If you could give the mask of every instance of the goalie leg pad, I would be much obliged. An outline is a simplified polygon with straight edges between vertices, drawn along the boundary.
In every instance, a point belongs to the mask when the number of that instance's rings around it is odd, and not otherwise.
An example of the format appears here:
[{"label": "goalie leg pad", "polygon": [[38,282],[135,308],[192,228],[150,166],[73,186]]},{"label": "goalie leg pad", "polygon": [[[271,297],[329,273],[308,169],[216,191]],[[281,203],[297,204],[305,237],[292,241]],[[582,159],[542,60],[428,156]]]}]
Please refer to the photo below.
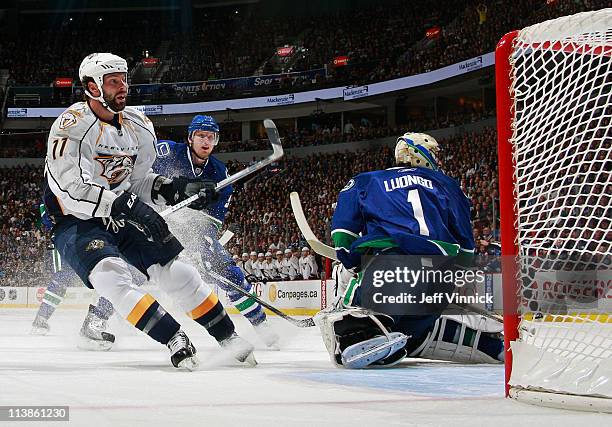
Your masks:
[{"label": "goalie leg pad", "polygon": [[498,364],[504,362],[503,338],[501,334],[502,324],[478,315],[442,315],[436,321],[432,330],[420,346],[410,354],[410,357],[418,357],[464,363],[481,363]]},{"label": "goalie leg pad", "polygon": [[[394,323],[393,319],[389,316],[358,307],[346,308],[345,307],[324,309],[315,316],[315,323],[320,327],[324,341],[332,362],[337,366],[342,366],[348,368],[362,368],[374,363],[383,365],[391,358],[396,361],[393,356],[402,351],[409,337],[401,333],[390,333],[391,328]],[[404,353],[399,360],[405,356],[405,351]]]}]

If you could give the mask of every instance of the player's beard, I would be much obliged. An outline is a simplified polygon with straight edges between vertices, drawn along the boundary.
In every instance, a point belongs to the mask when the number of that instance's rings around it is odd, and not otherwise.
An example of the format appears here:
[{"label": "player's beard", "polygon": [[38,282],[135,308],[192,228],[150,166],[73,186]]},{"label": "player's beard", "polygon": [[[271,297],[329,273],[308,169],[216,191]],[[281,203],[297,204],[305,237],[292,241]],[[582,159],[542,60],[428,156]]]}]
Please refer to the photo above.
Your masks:
[{"label": "player's beard", "polygon": [[113,95],[112,97],[105,94],[104,99],[107,104],[113,111],[118,112],[122,111],[126,106],[127,98],[127,92],[125,95],[125,99],[122,101],[118,101],[116,98],[118,94]]}]

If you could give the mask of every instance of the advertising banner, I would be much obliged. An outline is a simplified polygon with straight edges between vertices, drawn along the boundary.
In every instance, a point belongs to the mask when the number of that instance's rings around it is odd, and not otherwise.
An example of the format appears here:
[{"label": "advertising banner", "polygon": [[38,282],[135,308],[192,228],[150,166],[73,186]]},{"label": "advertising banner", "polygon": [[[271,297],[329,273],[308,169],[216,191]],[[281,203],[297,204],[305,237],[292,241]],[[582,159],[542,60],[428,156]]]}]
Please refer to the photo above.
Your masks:
[{"label": "advertising banner", "polygon": [[54,80],[54,87],[61,88],[67,88],[72,87],[73,79],[69,77],[56,77]]},{"label": "advertising banner", "polygon": [[294,47],[292,46],[284,46],[286,47],[281,47],[277,48],[277,55],[280,57],[287,57],[292,55],[294,51]]},{"label": "advertising banner", "polygon": [[343,98],[346,102],[346,100],[351,100],[360,98],[368,96],[368,86],[366,85],[364,86],[352,87],[348,87],[343,90]]},{"label": "advertising banner", "polygon": [[333,61],[333,65],[336,67],[346,66],[347,65],[349,61],[349,57],[347,56],[336,56]]},{"label": "advertising banner", "polygon": [[[271,96],[263,96],[247,98],[226,99],[215,101],[169,104],[150,106],[137,106],[137,108],[149,109],[147,114],[162,114],[166,115],[224,111],[228,109],[245,109],[289,105],[310,102],[314,102],[318,99],[330,99],[343,98],[348,100],[360,97],[373,96],[426,85],[461,75],[486,67],[494,65],[494,52],[480,56],[425,73],[375,83],[355,88],[339,87]],[[251,88],[271,86],[280,82],[282,75],[269,75],[236,79],[218,80],[202,82],[177,83],[170,85],[177,91],[183,91],[191,93],[202,91],[230,88],[234,84],[252,85]],[[8,108],[7,118],[21,118],[58,117],[66,108]],[[313,78],[318,74],[325,75],[325,69],[321,69],[298,73],[291,73],[283,76],[290,78]],[[135,85],[129,88],[139,94],[154,93],[163,85]]]}]

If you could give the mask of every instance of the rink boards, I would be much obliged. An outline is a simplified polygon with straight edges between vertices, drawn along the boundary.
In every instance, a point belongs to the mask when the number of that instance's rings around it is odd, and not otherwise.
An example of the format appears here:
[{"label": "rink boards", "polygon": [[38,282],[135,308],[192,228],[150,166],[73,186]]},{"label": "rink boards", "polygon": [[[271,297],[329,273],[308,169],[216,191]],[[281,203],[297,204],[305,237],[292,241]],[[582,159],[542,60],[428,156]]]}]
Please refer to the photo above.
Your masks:
[{"label": "rink boards", "polygon": [[[327,306],[329,301],[334,301],[334,285],[332,281],[311,280],[301,281],[258,283],[254,284],[254,292],[259,297],[290,315],[313,315]],[[0,287],[0,308],[35,308],[39,306],[45,293],[45,287]],[[60,308],[82,308],[91,303],[95,304],[98,296],[95,291],[82,286],[68,287]],[[157,286],[147,284],[142,287],[153,295],[165,306],[172,306],[172,302],[161,292]],[[236,309],[230,305],[224,292],[219,289],[215,290],[230,313],[239,313]]]},{"label": "rink boards", "polygon": [[[289,315],[301,315],[312,316],[322,309],[327,307],[336,299],[335,280],[299,280],[297,281],[283,281],[253,284],[255,293],[258,297]],[[46,287],[0,287],[0,308],[33,308],[38,307],[42,300]],[[98,296],[94,291],[82,286],[68,287],[61,308],[82,308],[97,301]],[[490,274],[484,284],[477,286],[476,292],[493,294],[493,303],[481,304],[476,304],[487,310],[500,310],[502,306],[501,274]],[[147,284],[142,287],[157,298],[161,304],[167,307],[173,307],[172,301],[155,285]],[[237,310],[230,304],[224,291],[220,289],[214,289],[230,313],[236,314]]]}]

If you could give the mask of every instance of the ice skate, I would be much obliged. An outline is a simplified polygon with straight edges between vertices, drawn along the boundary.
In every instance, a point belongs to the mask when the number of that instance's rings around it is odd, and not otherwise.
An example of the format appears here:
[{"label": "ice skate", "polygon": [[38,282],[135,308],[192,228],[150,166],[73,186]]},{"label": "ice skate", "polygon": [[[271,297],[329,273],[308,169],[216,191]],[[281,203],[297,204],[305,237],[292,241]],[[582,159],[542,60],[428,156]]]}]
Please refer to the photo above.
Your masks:
[{"label": "ice skate", "polygon": [[183,368],[193,372],[199,365],[199,359],[195,356],[196,350],[185,333],[181,329],[168,341],[167,346],[171,352],[171,361],[174,367],[179,368]]},{"label": "ice skate", "polygon": [[90,304],[88,313],[83,323],[80,333],[78,348],[85,350],[102,351],[109,351],[115,341],[115,337],[113,334],[106,332],[107,321],[97,316],[94,311],[95,307]]},{"label": "ice skate", "polygon": [[235,359],[242,363],[246,363],[251,366],[256,366],[257,362],[253,354],[254,347],[250,343],[239,336],[234,332],[230,337],[220,342],[221,347],[227,350],[233,355]]},{"label": "ice skate", "polygon": [[268,348],[272,350],[280,350],[279,342],[280,338],[278,334],[272,328],[267,320],[266,320],[254,326],[255,329],[258,335]]},{"label": "ice skate", "polygon": [[33,335],[39,335],[43,336],[48,334],[50,330],[50,326],[46,319],[41,316],[37,315],[32,324],[32,328],[30,334]]}]

